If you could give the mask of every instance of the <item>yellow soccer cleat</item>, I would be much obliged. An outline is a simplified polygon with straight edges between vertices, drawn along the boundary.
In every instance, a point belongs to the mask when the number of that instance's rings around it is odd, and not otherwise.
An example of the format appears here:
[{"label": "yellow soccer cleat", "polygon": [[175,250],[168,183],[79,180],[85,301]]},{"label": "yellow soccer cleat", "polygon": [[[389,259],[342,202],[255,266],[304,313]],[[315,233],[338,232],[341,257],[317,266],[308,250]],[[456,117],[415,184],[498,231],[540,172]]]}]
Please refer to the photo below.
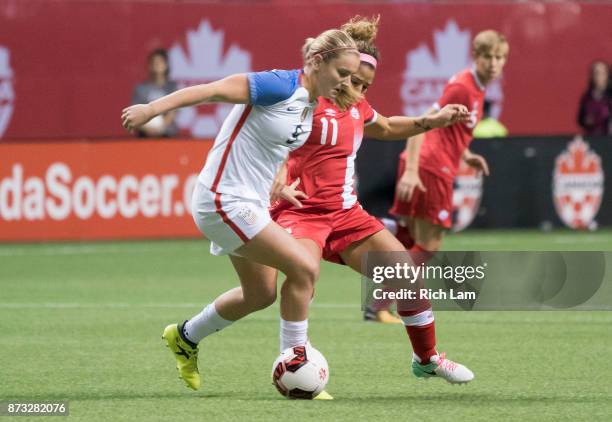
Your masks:
[{"label": "yellow soccer cleat", "polygon": [[382,310],[378,312],[377,311],[376,321],[380,323],[387,324],[403,324],[402,320],[398,317],[389,311],[387,310]]},{"label": "yellow soccer cleat", "polygon": [[333,396],[332,396],[324,390],[320,393],[315,397],[314,396],[314,400],[332,400],[334,399]]},{"label": "yellow soccer cleat", "polygon": [[388,310],[383,310],[375,311],[367,308],[364,314],[364,321],[383,323],[384,324],[403,324],[402,320],[397,316],[393,313]]},{"label": "yellow soccer cleat", "polygon": [[182,330],[182,325],[172,324],[166,327],[162,336],[176,360],[176,366],[179,372],[179,378],[183,379],[189,388],[196,390],[200,389],[201,381],[197,363],[198,355],[198,346],[190,342],[181,335],[179,330]]}]

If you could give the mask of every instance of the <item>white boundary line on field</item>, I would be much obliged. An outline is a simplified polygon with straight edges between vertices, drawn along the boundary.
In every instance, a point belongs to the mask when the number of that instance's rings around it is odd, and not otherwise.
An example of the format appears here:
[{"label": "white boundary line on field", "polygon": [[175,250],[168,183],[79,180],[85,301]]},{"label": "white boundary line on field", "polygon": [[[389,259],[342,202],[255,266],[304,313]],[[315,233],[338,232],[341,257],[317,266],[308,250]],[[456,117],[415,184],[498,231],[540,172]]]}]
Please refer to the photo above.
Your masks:
[{"label": "white boundary line on field", "polygon": [[[469,244],[471,248],[475,245],[497,245],[506,244],[510,241],[520,241],[525,240],[518,236],[514,236],[511,234],[501,237],[468,237],[462,238],[458,236],[452,240],[456,244]],[[596,235],[585,235],[580,237],[569,235],[559,235],[550,235],[551,243],[558,244],[587,244],[607,243],[609,242]]]},{"label": "white boundary line on field", "polygon": [[[37,303],[22,303],[0,302],[0,309],[118,309],[141,308],[201,308],[206,304],[202,303],[154,303],[134,304],[117,302],[103,303],[94,303],[90,304],[82,303],[57,303],[53,302]],[[310,307],[317,308],[323,308],[338,309],[351,308],[360,309],[360,304],[322,303],[313,303]],[[278,304],[272,306],[278,308]]]},{"label": "white boundary line on field", "polygon": [[[91,309],[141,309],[150,308],[181,309],[185,308],[194,309],[198,309],[204,306],[202,303],[150,303],[134,304],[118,302],[96,303],[64,303],[54,302],[36,303],[32,302],[28,303],[22,303],[0,302],[0,310],[21,309],[74,309],[78,310]],[[347,309],[360,310],[362,306],[358,303],[351,304],[345,303],[315,303],[311,303],[311,308],[317,309]],[[543,310],[537,309],[520,311],[514,310],[505,310],[501,309],[493,311],[489,310],[481,310],[468,313],[474,315],[474,314],[485,315],[491,312],[508,312],[518,314],[525,312],[533,312],[544,313],[552,315],[556,314],[556,309]],[[558,311],[575,312],[576,316],[583,312],[593,311],[604,312],[610,311],[599,307],[583,306],[576,309],[560,310]],[[593,320],[587,314],[583,314],[578,320],[585,321]],[[609,317],[604,320],[612,322],[612,312]],[[273,304],[272,309],[279,308],[279,304]],[[600,317],[596,321],[603,321]]]},{"label": "white boundary line on field", "polygon": [[[146,252],[163,252],[169,249],[185,250],[187,248],[206,252],[208,248],[206,244],[200,243],[173,245],[158,243],[159,244],[137,245],[127,243],[119,246],[102,243],[99,244],[69,245],[57,245],[43,244],[24,247],[19,245],[0,247],[0,257],[27,256],[56,256],[65,255],[112,254],[118,253],[125,254],[136,254]],[[564,234],[550,235],[551,244],[592,244],[607,243],[607,241],[596,235],[575,236]],[[472,247],[475,243],[481,245],[496,245],[505,244],[514,239],[521,240],[520,236],[515,237],[511,234],[503,237],[477,237],[476,241],[473,237],[463,238],[459,237],[453,240],[457,245],[468,244]]]},{"label": "white boundary line on field", "polygon": [[[31,248],[16,247],[13,249],[0,249],[0,257],[5,256],[9,257],[16,256],[52,256],[67,255],[120,253],[123,254],[137,254],[145,252],[164,252],[172,249],[185,250],[186,248],[181,246],[173,247],[162,247],[161,245],[149,246],[142,245],[126,247],[121,247],[106,245],[92,245],[70,246],[55,246],[51,247],[46,245],[39,249],[35,247]],[[207,252],[209,248],[199,245],[193,249],[198,249],[203,252]]]}]

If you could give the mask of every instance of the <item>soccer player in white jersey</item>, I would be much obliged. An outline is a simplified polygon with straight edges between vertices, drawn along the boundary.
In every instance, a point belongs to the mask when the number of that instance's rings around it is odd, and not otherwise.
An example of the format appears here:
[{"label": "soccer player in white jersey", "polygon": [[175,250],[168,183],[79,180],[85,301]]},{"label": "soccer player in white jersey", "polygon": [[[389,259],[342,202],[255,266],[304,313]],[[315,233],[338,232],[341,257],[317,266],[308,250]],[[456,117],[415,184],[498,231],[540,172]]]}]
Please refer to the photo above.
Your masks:
[{"label": "soccer player in white jersey", "polygon": [[[278,170],[290,152],[303,145],[311,132],[313,113],[319,96],[334,98],[341,92],[350,92],[350,77],[359,67],[359,54],[352,38],[344,31],[333,29],[307,40],[303,48],[304,68],[300,70],[284,70],[234,75],[212,83],[188,87],[147,104],[134,105],[123,110],[122,116],[123,126],[129,130],[137,129],[155,116],[180,107],[213,102],[236,103],[222,127],[200,175],[193,195],[192,212],[197,225],[204,235],[211,240],[211,252],[216,255],[228,254],[240,280],[240,286],[220,295],[201,312],[183,323],[169,325],[162,334],[175,357],[180,376],[191,389],[199,389],[201,382],[197,364],[198,344],[203,338],[228,326],[238,319],[272,304],[276,298],[276,278],[260,277],[259,266],[264,272],[280,270],[287,276],[280,292],[284,299],[281,308],[281,317],[287,321],[303,321],[307,319],[308,305],[318,273],[318,263],[298,241],[271,220],[268,210],[271,186]],[[284,196],[294,195],[295,191],[290,186],[283,191]],[[360,97],[355,91],[349,101],[353,102]]]}]

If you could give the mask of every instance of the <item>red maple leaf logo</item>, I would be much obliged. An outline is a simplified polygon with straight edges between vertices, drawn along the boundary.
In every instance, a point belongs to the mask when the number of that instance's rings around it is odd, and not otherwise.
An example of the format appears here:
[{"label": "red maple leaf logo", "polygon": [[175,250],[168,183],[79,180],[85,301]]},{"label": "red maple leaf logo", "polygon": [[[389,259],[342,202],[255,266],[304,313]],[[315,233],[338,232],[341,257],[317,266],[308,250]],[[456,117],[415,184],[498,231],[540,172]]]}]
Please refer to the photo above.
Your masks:
[{"label": "red maple leaf logo", "polygon": [[589,144],[585,142],[581,137],[578,137],[568,145],[568,151],[559,156],[556,161],[556,165],[559,173],[564,174],[576,174],[595,173],[599,172],[601,165],[600,158],[589,149]]}]

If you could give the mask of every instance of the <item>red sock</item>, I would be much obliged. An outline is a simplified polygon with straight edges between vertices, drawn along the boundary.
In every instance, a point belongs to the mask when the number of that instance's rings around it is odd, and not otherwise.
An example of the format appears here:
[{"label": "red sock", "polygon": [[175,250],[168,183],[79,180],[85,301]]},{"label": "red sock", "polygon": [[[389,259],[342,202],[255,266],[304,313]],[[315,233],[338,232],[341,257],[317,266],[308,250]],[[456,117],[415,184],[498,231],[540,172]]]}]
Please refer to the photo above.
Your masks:
[{"label": "red sock", "polygon": [[427,325],[417,326],[405,326],[407,332],[415,354],[419,357],[421,365],[430,363],[430,357],[437,354],[436,348],[435,325],[435,321],[433,321]]},{"label": "red sock", "polygon": [[428,300],[423,302],[420,309],[414,310],[398,311],[404,322],[406,330],[413,348],[414,353],[418,356],[422,364],[426,364],[430,362],[430,357],[437,354],[436,349],[435,322],[431,305]]},{"label": "red sock", "polygon": [[[414,353],[418,356],[422,364],[429,364],[431,356],[437,354],[436,348],[435,323],[429,300],[421,300],[417,303],[406,304],[409,308],[403,311],[399,300],[398,303],[398,312],[404,321],[406,330],[413,348]],[[412,260],[416,266],[427,263],[435,253],[426,249],[415,243],[413,247],[409,250]],[[422,280],[418,280],[417,290],[423,285]]]}]

